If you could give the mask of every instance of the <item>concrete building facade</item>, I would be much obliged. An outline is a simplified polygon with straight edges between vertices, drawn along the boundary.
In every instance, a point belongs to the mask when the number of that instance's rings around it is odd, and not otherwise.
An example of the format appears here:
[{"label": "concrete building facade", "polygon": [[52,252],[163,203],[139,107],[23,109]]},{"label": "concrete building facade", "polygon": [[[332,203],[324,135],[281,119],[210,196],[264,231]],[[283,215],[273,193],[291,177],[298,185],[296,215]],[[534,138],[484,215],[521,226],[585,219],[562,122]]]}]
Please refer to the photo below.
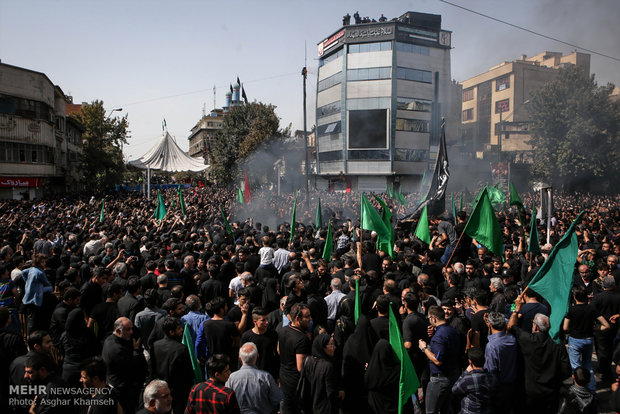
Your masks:
[{"label": "concrete building facade", "polygon": [[191,129],[191,133],[188,139],[189,141],[189,155],[192,157],[204,157],[206,165],[211,163],[208,157],[209,150],[214,144],[217,132],[222,128],[225,114],[223,109],[214,109],[207,115],[203,115],[196,125]]},{"label": "concrete building facade", "polygon": [[355,191],[383,191],[392,183],[406,191],[416,191],[425,171],[432,167],[437,151],[442,117],[447,118],[447,124],[457,126],[458,118],[449,113],[449,102],[453,93],[450,64],[451,32],[441,29],[441,16],[421,13],[409,12],[390,21],[345,25],[318,44],[319,64],[316,101],[316,186],[322,189],[351,189]]},{"label": "concrete building facade", "polygon": [[531,148],[527,143],[531,138],[529,130],[530,118],[527,106],[533,92],[539,89],[546,83],[555,79],[561,67],[571,64],[576,65],[589,74],[590,68],[590,55],[577,52],[566,55],[556,52],[543,52],[528,59],[524,54],[520,59],[495,65],[486,72],[466,80],[462,84],[462,133],[461,137],[462,151],[476,154],[477,158],[495,158],[499,156],[505,161],[527,163],[531,158]]},{"label": "concrete building facade", "polygon": [[82,152],[82,138],[83,126],[72,117],[67,115],[67,105],[72,103],[72,99],[64,94],[60,87],[53,84],[45,74],[0,62],[0,198],[33,198],[56,192],[76,191],[80,189],[80,159]]}]

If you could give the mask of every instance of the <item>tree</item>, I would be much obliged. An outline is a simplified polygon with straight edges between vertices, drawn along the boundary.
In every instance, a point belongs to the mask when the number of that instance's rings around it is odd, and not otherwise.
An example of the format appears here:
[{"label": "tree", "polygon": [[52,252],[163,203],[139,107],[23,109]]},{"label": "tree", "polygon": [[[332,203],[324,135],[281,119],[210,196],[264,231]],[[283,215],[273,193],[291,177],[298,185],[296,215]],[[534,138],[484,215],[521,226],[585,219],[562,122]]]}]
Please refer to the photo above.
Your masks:
[{"label": "tree", "polygon": [[215,138],[213,147],[209,149],[209,154],[212,161],[211,174],[218,184],[222,186],[227,184],[236,178],[240,172],[240,165],[260,147],[274,140],[278,140],[286,135],[288,131],[279,129],[279,119],[275,113],[275,106],[255,102],[237,107],[233,107],[224,119],[223,126]]},{"label": "tree", "polygon": [[531,171],[533,178],[570,191],[601,191],[610,185],[617,186],[617,177],[620,170],[619,128],[620,124],[620,103],[609,98],[615,86],[611,84],[599,88],[593,76],[589,76],[573,64],[561,69],[556,80],[548,83],[533,95],[529,107],[533,122],[531,144],[534,150],[534,160]]},{"label": "tree", "polygon": [[82,167],[86,185],[92,188],[104,188],[121,182],[125,167],[122,154],[121,145],[127,143],[126,139],[128,126],[127,115],[121,118],[116,117],[112,118],[106,116],[106,112],[102,101],[96,100],[91,103],[82,105],[81,111],[75,116],[84,127],[86,131],[82,134],[83,142]]}]

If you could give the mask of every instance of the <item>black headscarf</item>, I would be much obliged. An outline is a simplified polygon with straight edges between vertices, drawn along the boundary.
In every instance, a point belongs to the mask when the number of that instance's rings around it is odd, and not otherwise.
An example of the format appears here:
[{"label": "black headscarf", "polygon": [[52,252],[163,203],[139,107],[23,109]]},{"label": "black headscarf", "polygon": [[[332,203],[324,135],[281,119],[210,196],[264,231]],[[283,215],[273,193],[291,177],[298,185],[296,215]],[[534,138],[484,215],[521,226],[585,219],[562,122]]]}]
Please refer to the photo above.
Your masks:
[{"label": "black headscarf", "polygon": [[331,359],[325,352],[325,348],[329,342],[331,338],[331,336],[327,334],[321,334],[316,336],[312,344],[312,355],[315,357],[328,360]]},{"label": "black headscarf", "polygon": [[80,308],[75,308],[69,312],[65,325],[65,330],[68,336],[75,338],[83,337],[89,334],[84,318],[84,311]]}]

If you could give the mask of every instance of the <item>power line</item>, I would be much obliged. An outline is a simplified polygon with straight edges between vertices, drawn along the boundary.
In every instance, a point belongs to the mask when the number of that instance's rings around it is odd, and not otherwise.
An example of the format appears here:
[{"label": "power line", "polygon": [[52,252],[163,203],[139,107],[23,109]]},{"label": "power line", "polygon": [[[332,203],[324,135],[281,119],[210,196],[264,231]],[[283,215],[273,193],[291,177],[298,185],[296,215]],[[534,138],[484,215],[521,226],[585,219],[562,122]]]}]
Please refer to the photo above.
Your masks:
[{"label": "power line", "polygon": [[[163,100],[168,99],[200,93],[202,93],[213,89],[212,88],[204,89],[171,95],[143,100],[119,105],[124,107]],[[297,75],[297,72],[282,74],[264,78],[247,81],[244,82],[244,84],[268,80],[281,78],[290,76]],[[226,86],[217,86],[220,88],[224,88]]]},{"label": "power line", "polygon": [[614,60],[620,62],[620,58],[612,56],[577,45],[540,33],[512,23],[490,16],[445,0],[438,0],[441,2],[478,15],[492,20],[501,23],[535,35],[579,49],[587,52]]}]

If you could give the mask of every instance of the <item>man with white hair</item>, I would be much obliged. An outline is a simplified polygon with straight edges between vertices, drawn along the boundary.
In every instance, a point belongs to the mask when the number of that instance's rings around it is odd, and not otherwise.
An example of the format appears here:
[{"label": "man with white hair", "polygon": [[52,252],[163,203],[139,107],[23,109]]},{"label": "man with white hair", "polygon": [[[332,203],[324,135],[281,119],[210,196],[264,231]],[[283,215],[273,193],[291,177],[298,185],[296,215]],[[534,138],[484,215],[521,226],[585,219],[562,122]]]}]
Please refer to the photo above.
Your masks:
[{"label": "man with white hair", "polygon": [[537,313],[534,317],[530,333],[518,327],[518,316],[525,301],[522,293],[515,302],[515,307],[508,324],[508,329],[517,339],[524,363],[525,389],[525,408],[521,411],[532,413],[546,413],[557,412],[559,403],[559,391],[563,381],[570,376],[572,371],[567,352],[565,347],[555,343],[549,334],[550,324],[549,317],[541,313]]},{"label": "man with white hair", "polygon": [[341,290],[342,288],[342,281],[336,277],[332,279],[330,284],[332,292],[324,298],[327,305],[328,310],[327,321],[328,328],[332,333],[334,328],[335,324],[337,310],[341,300],[346,296]]},{"label": "man with white hair", "polygon": [[162,414],[169,413],[172,408],[172,397],[170,389],[166,381],[158,380],[152,380],[145,388],[143,394],[144,408],[136,412],[136,414],[149,414],[153,413],[158,414]]},{"label": "man with white hair", "polygon": [[228,379],[226,386],[234,390],[240,407],[241,413],[248,414],[257,414],[274,412],[277,408],[282,398],[282,393],[272,375],[266,371],[261,370],[256,367],[256,363],[258,359],[258,351],[256,345],[252,342],[247,342],[239,349],[239,358],[242,363],[242,367],[237,371],[233,372]]}]

